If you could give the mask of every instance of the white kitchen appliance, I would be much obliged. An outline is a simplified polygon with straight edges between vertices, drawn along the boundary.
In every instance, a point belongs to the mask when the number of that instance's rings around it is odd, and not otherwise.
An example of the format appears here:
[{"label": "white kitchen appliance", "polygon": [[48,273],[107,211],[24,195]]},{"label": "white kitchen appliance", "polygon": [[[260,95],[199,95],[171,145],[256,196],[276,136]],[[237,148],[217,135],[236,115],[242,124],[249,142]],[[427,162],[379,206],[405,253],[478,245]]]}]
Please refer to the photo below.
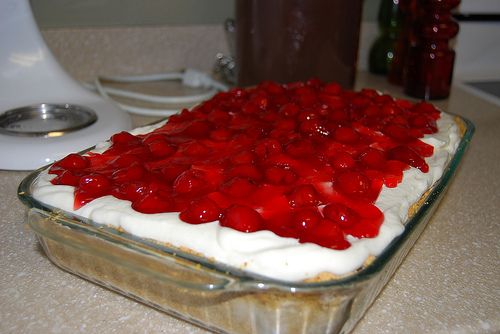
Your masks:
[{"label": "white kitchen appliance", "polygon": [[28,0],[0,0],[0,169],[15,170],[30,170],[40,167],[60,158],[71,152],[81,150],[108,138],[114,133],[132,128],[129,115],[123,111],[113,102],[89,91],[70,77],[57,62],[46,45],[35,22]]}]

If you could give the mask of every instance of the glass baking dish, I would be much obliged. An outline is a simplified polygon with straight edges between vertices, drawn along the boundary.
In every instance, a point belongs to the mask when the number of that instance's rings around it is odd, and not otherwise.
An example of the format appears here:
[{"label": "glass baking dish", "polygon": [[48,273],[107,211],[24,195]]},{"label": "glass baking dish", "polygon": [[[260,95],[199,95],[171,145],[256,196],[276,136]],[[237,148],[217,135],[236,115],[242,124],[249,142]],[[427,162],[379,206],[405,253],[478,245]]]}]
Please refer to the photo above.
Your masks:
[{"label": "glass baking dish", "polygon": [[432,214],[437,207],[457,169],[474,131],[474,125],[469,121],[457,116],[457,121],[464,131],[456,153],[446,168],[442,177],[427,194],[418,209],[407,222],[404,232],[390,243],[383,253],[362,269],[346,277],[323,282],[286,282],[258,276],[205,259],[183,251],[137,237],[48,206],[34,199],[31,194],[32,186],[43,168],[26,177],[19,186],[18,196],[27,207],[27,222],[36,233],[42,246],[50,260],[63,269],[179,318],[183,319],[215,332],[230,333],[347,333],[352,330],[401,263],[425,227]]}]

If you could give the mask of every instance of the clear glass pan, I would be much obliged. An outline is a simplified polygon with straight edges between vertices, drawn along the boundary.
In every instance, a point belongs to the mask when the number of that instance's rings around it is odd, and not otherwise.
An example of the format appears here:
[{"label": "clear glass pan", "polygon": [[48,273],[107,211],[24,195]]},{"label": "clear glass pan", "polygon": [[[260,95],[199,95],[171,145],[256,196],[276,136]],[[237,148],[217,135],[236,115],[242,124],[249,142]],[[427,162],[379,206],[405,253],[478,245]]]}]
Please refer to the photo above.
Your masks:
[{"label": "clear glass pan", "polygon": [[408,221],[404,232],[398,237],[369,265],[352,275],[336,280],[308,283],[304,282],[292,283],[257,276],[172,248],[139,238],[47,206],[32,197],[31,189],[41,170],[36,171],[23,180],[19,187],[19,198],[28,208],[27,221],[37,235],[48,257],[58,266],[70,272],[180,318],[216,332],[243,333],[346,333],[351,331],[396,270],[420,235],[444,194],[456,171],[474,132],[474,125],[469,121],[457,116],[457,121],[463,129],[463,135],[457,151],[445,170],[443,176],[427,195],[425,201]]}]

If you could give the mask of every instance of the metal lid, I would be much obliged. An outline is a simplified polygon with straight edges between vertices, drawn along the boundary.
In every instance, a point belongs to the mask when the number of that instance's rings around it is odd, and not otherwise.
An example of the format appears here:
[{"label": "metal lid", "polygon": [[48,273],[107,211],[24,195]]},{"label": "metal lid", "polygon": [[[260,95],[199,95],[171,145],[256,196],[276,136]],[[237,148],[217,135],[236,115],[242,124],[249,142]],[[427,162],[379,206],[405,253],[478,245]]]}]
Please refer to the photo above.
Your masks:
[{"label": "metal lid", "polygon": [[43,103],[37,105],[27,106],[9,110],[0,115],[0,133],[15,136],[32,136],[55,137],[61,136],[69,132],[84,128],[96,122],[97,116],[93,110],[82,106],[71,104],[57,104]]}]

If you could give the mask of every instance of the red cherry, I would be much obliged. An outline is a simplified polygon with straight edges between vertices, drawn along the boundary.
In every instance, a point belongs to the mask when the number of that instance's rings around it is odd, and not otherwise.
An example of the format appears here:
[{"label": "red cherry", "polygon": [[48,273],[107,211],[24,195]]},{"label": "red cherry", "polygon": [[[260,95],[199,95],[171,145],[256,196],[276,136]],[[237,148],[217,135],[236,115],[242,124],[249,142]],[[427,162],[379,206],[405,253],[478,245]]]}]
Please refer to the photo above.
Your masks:
[{"label": "red cherry", "polygon": [[346,171],[339,175],[335,184],[341,192],[349,196],[366,196],[370,190],[371,184],[370,179],[360,172],[352,171]]},{"label": "red cherry", "polygon": [[210,134],[210,139],[221,142],[226,141],[231,139],[233,132],[227,129],[220,128],[213,130]]},{"label": "red cherry", "polygon": [[285,116],[289,117],[297,115],[300,111],[300,109],[298,105],[294,103],[287,103],[280,108],[279,112]]},{"label": "red cherry", "polygon": [[161,169],[161,176],[162,174],[164,180],[169,183],[173,183],[178,176],[183,172],[189,169],[190,167],[189,165],[179,164],[169,164]]},{"label": "red cherry", "polygon": [[239,198],[245,197],[249,196],[252,192],[254,192],[256,188],[255,184],[250,181],[249,179],[245,178],[238,177],[234,177],[229,180],[221,185],[220,190],[225,194],[232,197]]},{"label": "red cherry", "polygon": [[131,165],[131,166],[116,170],[111,176],[112,181],[118,183],[122,183],[141,180],[145,172],[144,167],[143,167],[137,163],[135,163]]},{"label": "red cherry", "polygon": [[111,195],[119,199],[128,200],[132,202],[137,201],[141,197],[148,193],[149,191],[148,187],[146,183],[141,181],[135,181],[133,182],[123,183],[114,186],[111,191]]},{"label": "red cherry", "polygon": [[439,109],[438,111],[435,106],[427,102],[421,102],[416,104],[415,104],[412,109],[415,113],[420,114],[425,114],[429,116],[433,119],[435,120],[439,119],[440,115]]},{"label": "red cherry", "polygon": [[391,103],[394,101],[393,97],[389,96],[391,95],[383,94],[379,94],[381,95],[376,96],[373,98],[373,102],[380,105]]},{"label": "red cherry", "polygon": [[[192,113],[188,111],[190,110],[184,109],[180,112],[182,113],[172,115],[169,117],[168,122],[170,124],[178,124],[191,120],[193,116],[191,115]],[[202,105],[197,108],[198,109],[204,108],[202,107],[205,105]]]},{"label": "red cherry", "polygon": [[392,117],[392,119],[390,121],[391,124],[399,125],[408,128],[409,126],[409,122],[406,116],[400,115],[399,115]]},{"label": "red cherry", "polygon": [[363,165],[367,166],[367,167],[376,169],[380,169],[384,168],[386,161],[385,153],[383,151],[371,148],[369,148],[360,154],[359,159]]},{"label": "red cherry", "polygon": [[276,166],[282,168],[288,169],[297,168],[301,165],[299,161],[296,160],[285,154],[278,154],[268,158],[265,162],[266,167],[267,166]]},{"label": "red cherry", "polygon": [[188,208],[180,213],[180,219],[191,224],[197,224],[215,221],[219,219],[221,213],[221,209],[211,200],[205,197],[200,199],[195,200],[190,203]]},{"label": "red cherry", "polygon": [[325,84],[321,81],[322,80],[316,77],[314,77],[309,79],[306,82],[306,86],[312,87],[312,88],[316,90],[320,88],[320,87],[324,85]]},{"label": "red cherry", "polygon": [[259,118],[263,121],[267,123],[272,123],[270,124],[277,122],[281,117],[278,113],[273,110],[268,110],[268,111],[259,115]]},{"label": "red cherry", "polygon": [[78,185],[80,190],[90,195],[95,197],[99,197],[107,194],[111,189],[111,183],[109,179],[105,176],[100,174],[90,174],[80,178],[79,185]]},{"label": "red cherry", "polygon": [[297,229],[302,230],[308,230],[314,228],[320,222],[322,218],[320,214],[316,208],[304,208],[306,209],[297,210],[293,213],[292,218],[292,226]]},{"label": "red cherry", "polygon": [[290,99],[288,95],[286,94],[279,94],[277,95],[273,95],[272,98],[272,105],[278,109],[278,112],[280,107],[290,102]]},{"label": "red cherry", "polygon": [[326,125],[324,121],[317,119],[309,119],[311,120],[306,120],[301,123],[299,127],[300,131],[305,134],[308,135],[314,136],[327,137],[330,135],[330,131]]},{"label": "red cherry", "polygon": [[295,129],[297,125],[296,121],[293,119],[289,119],[291,118],[287,119],[282,119],[275,122],[274,127],[275,130],[280,130],[288,132],[293,132]]},{"label": "red cherry", "polygon": [[298,177],[296,173],[289,169],[277,166],[272,166],[265,169],[265,177],[268,182],[275,185],[284,184],[290,184],[296,181]]},{"label": "red cherry", "polygon": [[185,155],[191,157],[202,157],[210,155],[211,151],[211,149],[205,145],[200,142],[196,141],[190,141],[181,145],[179,149],[183,155]]},{"label": "red cherry", "polygon": [[377,105],[368,105],[367,107],[363,109],[363,115],[369,118],[370,117],[375,117],[379,115],[380,113],[380,107]]},{"label": "red cherry", "polygon": [[349,169],[354,167],[356,163],[354,159],[349,153],[342,151],[340,151],[333,155],[331,159],[330,160],[332,167],[336,169]]},{"label": "red cherry", "polygon": [[350,246],[349,242],[345,240],[343,232],[339,226],[333,222],[326,219],[322,219],[312,230],[307,233],[303,234],[298,240],[303,243],[312,242],[324,247],[334,249],[340,250],[348,248]]},{"label": "red cherry", "polygon": [[418,115],[413,115],[409,120],[411,126],[414,127],[421,129],[425,134],[431,134],[437,132],[437,125],[435,120],[431,117],[425,115],[417,114]]},{"label": "red cherry", "polygon": [[367,88],[363,88],[360,92],[360,96],[361,95],[368,98],[372,99],[377,97],[380,96],[378,92],[374,89]]},{"label": "red cherry", "polygon": [[389,151],[388,154],[389,159],[397,160],[405,163],[420,170],[425,173],[429,172],[429,167],[425,160],[413,150],[407,146],[397,146]]},{"label": "red cherry", "polygon": [[266,159],[269,156],[271,156],[282,152],[283,150],[281,144],[278,140],[274,139],[264,139],[266,140],[262,140],[255,145],[254,151],[257,156],[262,159]]},{"label": "red cherry", "polygon": [[[264,124],[252,126],[248,128],[245,129],[244,137],[253,141],[261,139],[264,139],[267,135],[269,133],[270,129],[269,125],[266,123]],[[238,137],[239,141],[243,139]]]},{"label": "red cherry", "polygon": [[349,115],[347,111],[342,109],[335,109],[331,111],[328,116],[329,120],[330,120],[339,124],[341,124],[347,122],[349,119]]},{"label": "red cherry", "polygon": [[413,139],[409,134],[407,129],[409,128],[394,124],[389,124],[382,129],[382,132],[386,135],[397,141],[405,143]]},{"label": "red cherry", "polygon": [[338,95],[342,92],[342,88],[339,84],[335,83],[327,83],[323,88],[323,92],[330,95]]},{"label": "red cherry", "polygon": [[334,139],[341,143],[346,144],[352,144],[356,143],[359,139],[359,135],[356,131],[351,128],[345,127],[338,127],[334,132]]},{"label": "red cherry", "polygon": [[285,93],[285,89],[279,84],[275,82],[270,81],[266,81],[260,84],[259,83],[259,88],[263,89],[268,92],[274,95],[283,94]]},{"label": "red cherry", "polygon": [[354,97],[351,102],[351,105],[356,108],[361,108],[365,107],[371,103],[371,99],[367,97],[360,95],[358,95]]},{"label": "red cherry", "polygon": [[305,107],[313,105],[317,100],[317,95],[313,88],[303,86],[295,89],[294,94],[295,101],[301,106]]},{"label": "red cherry", "polygon": [[323,103],[327,106],[332,110],[341,110],[346,107],[346,103],[344,99],[340,96],[335,95],[331,95],[323,93],[322,92],[319,96],[319,97],[322,103]]},{"label": "red cherry", "polygon": [[247,115],[255,114],[259,113],[261,109],[260,108],[257,104],[251,101],[246,103],[241,107],[241,112],[244,114],[249,114]]},{"label": "red cherry", "polygon": [[315,151],[314,147],[311,141],[307,139],[296,139],[287,144],[285,150],[289,155],[295,158],[300,158],[305,157],[314,153]]},{"label": "red cherry", "polygon": [[224,210],[221,216],[220,221],[220,225],[225,227],[229,227],[237,230],[243,232],[254,232],[260,230],[264,224],[264,222],[261,216],[258,212],[251,208],[247,206],[235,204]]},{"label": "red cherry", "polygon": [[289,205],[294,208],[298,208],[312,206],[317,206],[320,202],[320,195],[312,185],[308,184],[303,184],[295,187],[291,192],[286,195],[289,201]]},{"label": "red cherry", "polygon": [[410,109],[413,105],[413,103],[408,100],[404,99],[395,99],[394,101],[400,108],[405,109]]},{"label": "red cherry", "polygon": [[166,134],[151,132],[153,133],[146,134],[146,135],[142,137],[142,143],[146,145],[149,143],[156,141],[166,141],[168,140],[168,136]]},{"label": "red cherry", "polygon": [[430,145],[425,143],[419,139],[415,139],[415,140],[407,144],[408,146],[409,147],[419,155],[422,157],[429,157],[433,155],[434,151],[434,147]]},{"label": "red cherry", "polygon": [[134,164],[139,164],[142,162],[140,158],[136,155],[128,154],[123,154],[118,156],[114,159],[110,161],[110,164],[115,168],[121,168],[130,166]]},{"label": "red cherry", "polygon": [[116,134],[111,137],[111,141],[113,145],[122,146],[128,146],[140,143],[140,139],[126,131],[122,131],[122,132]]},{"label": "red cherry", "polygon": [[79,183],[80,177],[79,177],[75,175],[70,171],[68,170],[64,170],[54,178],[51,181],[52,184],[57,185],[67,185],[76,187]]},{"label": "red cherry", "polygon": [[[131,155],[135,155],[139,160],[141,162],[149,160],[150,156],[150,151],[145,147],[141,145],[139,146],[134,146],[128,149],[127,153]],[[121,155],[124,153],[120,151],[115,155]],[[104,153],[108,155],[108,151]]]},{"label": "red cherry", "polygon": [[132,203],[132,208],[137,211],[143,213],[150,214],[166,212],[170,212],[174,211],[174,204],[172,199],[164,196],[160,196],[152,193],[148,193]]},{"label": "red cherry", "polygon": [[57,170],[56,166],[57,167],[67,170],[73,171],[77,170],[81,170],[87,168],[90,164],[89,159],[88,157],[73,153],[68,155],[64,158],[54,163],[49,171],[50,174],[52,169],[53,170]]},{"label": "red cherry", "polygon": [[323,208],[323,213],[324,217],[336,223],[341,227],[348,227],[356,224],[359,222],[359,218],[355,212],[344,205],[337,203],[331,203]]},{"label": "red cherry", "polygon": [[190,123],[189,123],[187,127],[182,130],[178,135],[182,137],[194,138],[198,139],[202,138],[206,138],[210,133],[213,127],[211,123],[207,121],[194,121]]},{"label": "red cherry", "polygon": [[199,194],[205,190],[206,190],[208,185],[203,172],[199,170],[190,169],[181,173],[175,180],[173,185],[173,189],[176,193],[181,194]]},{"label": "red cherry", "polygon": [[356,208],[358,213],[359,222],[350,224],[343,227],[344,233],[351,235],[357,238],[370,238],[374,237],[378,234],[381,223],[382,224],[384,217],[383,213],[376,207],[369,203],[357,203],[358,207]]},{"label": "red cherry", "polygon": [[252,164],[257,160],[257,156],[253,152],[247,151],[243,151],[231,156],[230,160],[232,164],[240,165],[241,164]]},{"label": "red cherry", "polygon": [[302,109],[302,111],[298,114],[297,118],[299,122],[303,122],[313,120],[319,120],[321,117],[320,113],[315,109],[311,109],[309,108],[307,109]]},{"label": "red cherry", "polygon": [[68,170],[64,168],[59,166],[54,163],[48,170],[48,174],[52,174],[59,175],[65,171]]},{"label": "red cherry", "polygon": [[392,116],[401,114],[402,110],[395,104],[391,101],[390,103],[386,103],[382,106],[381,111],[382,115],[387,116]]},{"label": "red cherry", "polygon": [[254,104],[258,108],[261,110],[266,110],[268,107],[270,103],[270,100],[268,96],[267,97],[268,94],[263,91],[259,91],[259,93],[252,96],[251,96],[250,100],[251,102],[250,103]]},{"label": "red cherry", "polygon": [[159,195],[161,197],[169,198],[172,197],[172,188],[167,185],[156,178],[152,179],[147,185],[147,193]]},{"label": "red cherry", "polygon": [[77,188],[75,191],[74,196],[74,202],[73,206],[74,210],[76,210],[82,207],[96,198],[97,197],[92,194],[90,194],[87,192]]},{"label": "red cherry", "polygon": [[386,186],[390,188],[394,188],[402,181],[403,177],[403,171],[408,168],[408,165],[402,162],[395,160],[389,160],[386,164],[384,171],[383,181]]},{"label": "red cherry", "polygon": [[155,140],[147,143],[147,146],[152,155],[156,158],[164,158],[173,155],[176,151],[177,148],[173,145],[164,140]]},{"label": "red cherry", "polygon": [[262,173],[258,170],[256,166],[251,164],[241,164],[230,169],[228,173],[229,178],[230,177],[238,177],[247,178],[256,181],[260,181],[263,177]]},{"label": "red cherry", "polygon": [[226,112],[218,108],[213,108],[207,116],[207,120],[215,124],[225,124],[226,122],[230,120],[231,116]]}]

